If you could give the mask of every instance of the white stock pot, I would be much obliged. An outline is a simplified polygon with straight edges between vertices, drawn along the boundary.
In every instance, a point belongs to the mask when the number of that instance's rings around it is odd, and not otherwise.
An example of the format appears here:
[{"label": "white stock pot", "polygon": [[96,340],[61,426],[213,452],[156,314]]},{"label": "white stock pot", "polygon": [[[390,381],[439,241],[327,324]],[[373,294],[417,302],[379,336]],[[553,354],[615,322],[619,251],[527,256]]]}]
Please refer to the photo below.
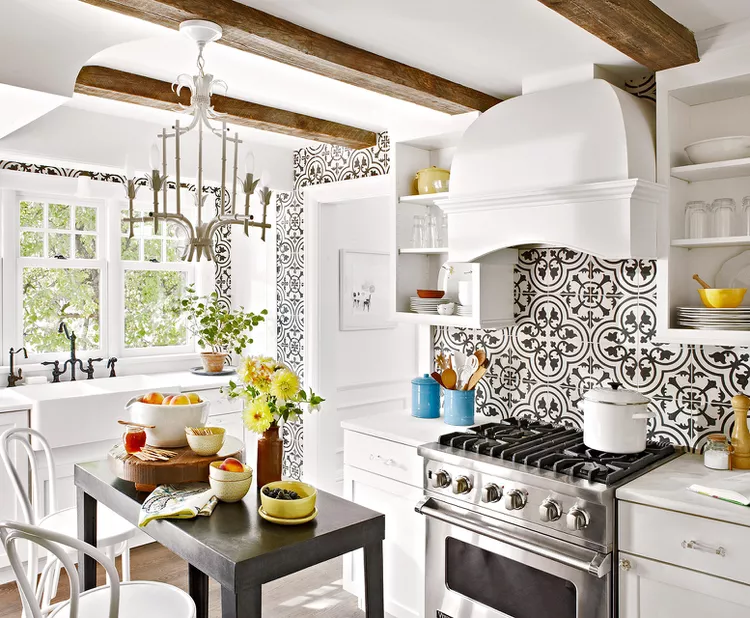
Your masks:
[{"label": "white stock pot", "polygon": [[622,388],[618,382],[611,382],[608,387],[600,387],[587,391],[578,405],[584,416],[584,443],[590,448],[605,452],[621,454],[639,453],[646,448],[647,428],[647,420],[657,415],[648,409],[649,399],[637,392]]}]

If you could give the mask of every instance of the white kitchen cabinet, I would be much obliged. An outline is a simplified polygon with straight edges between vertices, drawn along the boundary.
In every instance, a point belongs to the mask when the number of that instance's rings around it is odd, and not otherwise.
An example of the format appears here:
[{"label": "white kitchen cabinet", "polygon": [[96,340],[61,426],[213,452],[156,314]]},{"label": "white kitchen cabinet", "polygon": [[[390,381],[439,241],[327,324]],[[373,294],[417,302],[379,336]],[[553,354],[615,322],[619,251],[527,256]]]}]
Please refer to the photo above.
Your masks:
[{"label": "white kitchen cabinet", "polygon": [[[385,515],[384,564],[383,568],[385,611],[396,618],[422,618],[424,610],[425,570],[425,518],[414,511],[414,506],[424,496],[421,487],[415,487],[347,465],[344,469],[344,498]],[[344,567],[345,589],[359,597],[361,604],[363,597],[363,562],[361,550],[345,556]]]},{"label": "white kitchen cabinet", "polygon": [[619,551],[619,618],[654,618],[658,617],[703,618],[710,616],[746,616],[750,610],[750,586],[725,579],[651,560]]},{"label": "white kitchen cabinet", "polygon": [[[19,504],[15,496],[15,492],[4,466],[0,465],[0,520],[22,520]],[[12,428],[28,427],[28,410],[0,412],[0,434]],[[15,463],[22,481],[27,478],[27,458],[25,452],[17,450],[17,445],[12,445],[11,450],[11,456]],[[9,565],[4,549],[0,545],[0,569],[10,566]]]}]

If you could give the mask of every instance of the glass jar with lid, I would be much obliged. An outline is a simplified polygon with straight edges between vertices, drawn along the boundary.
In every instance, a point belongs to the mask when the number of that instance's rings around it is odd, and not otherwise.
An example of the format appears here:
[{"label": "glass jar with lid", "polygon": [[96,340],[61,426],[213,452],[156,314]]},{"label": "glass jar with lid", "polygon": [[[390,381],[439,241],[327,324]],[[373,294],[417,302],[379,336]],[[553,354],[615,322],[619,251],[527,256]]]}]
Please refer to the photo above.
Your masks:
[{"label": "glass jar with lid", "polygon": [[703,201],[691,201],[686,204],[685,213],[685,237],[694,239],[707,237],[709,233],[709,207],[707,203]]},{"label": "glass jar with lid", "polygon": [[704,465],[709,468],[720,470],[727,470],[731,469],[731,452],[732,448],[724,434],[711,434],[707,436],[707,442],[704,451]]},{"label": "glass jar with lid", "polygon": [[733,223],[735,215],[736,205],[735,201],[731,198],[719,198],[714,200],[711,206],[713,222],[713,237],[728,237],[733,235]]}]

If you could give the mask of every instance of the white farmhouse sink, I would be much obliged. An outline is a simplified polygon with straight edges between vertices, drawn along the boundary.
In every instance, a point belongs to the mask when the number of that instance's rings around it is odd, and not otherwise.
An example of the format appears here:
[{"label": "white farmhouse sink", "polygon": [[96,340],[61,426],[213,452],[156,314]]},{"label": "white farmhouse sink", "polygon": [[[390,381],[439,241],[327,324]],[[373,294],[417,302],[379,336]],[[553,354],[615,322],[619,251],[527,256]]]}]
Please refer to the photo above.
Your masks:
[{"label": "white farmhouse sink", "polygon": [[[150,390],[161,390],[174,393],[180,390],[177,383],[168,384],[160,382],[157,376],[135,375],[86,381],[54,383],[17,387],[17,392],[28,400],[31,406],[30,422],[32,428],[42,433],[53,448],[117,439],[124,429],[116,423],[118,419],[128,419],[124,407],[129,400]],[[38,442],[32,440],[32,447],[40,449]]]}]

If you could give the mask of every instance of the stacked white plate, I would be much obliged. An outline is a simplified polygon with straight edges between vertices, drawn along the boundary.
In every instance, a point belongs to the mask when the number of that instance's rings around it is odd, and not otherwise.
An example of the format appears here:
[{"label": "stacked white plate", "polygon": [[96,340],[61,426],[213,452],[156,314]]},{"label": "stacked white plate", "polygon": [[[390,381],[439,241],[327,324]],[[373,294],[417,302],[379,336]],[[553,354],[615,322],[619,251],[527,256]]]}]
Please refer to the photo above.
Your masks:
[{"label": "stacked white plate", "polygon": [[410,298],[410,308],[412,312],[430,314],[437,314],[437,305],[448,303],[453,301],[444,297],[439,299],[423,298],[416,296]]},{"label": "stacked white plate", "polygon": [[459,316],[465,316],[470,317],[472,314],[472,306],[457,305],[456,309],[455,314]]},{"label": "stacked white plate", "polygon": [[678,325],[684,327],[703,330],[737,330],[750,331],[750,307],[741,307],[724,309],[699,307],[677,307]]}]

